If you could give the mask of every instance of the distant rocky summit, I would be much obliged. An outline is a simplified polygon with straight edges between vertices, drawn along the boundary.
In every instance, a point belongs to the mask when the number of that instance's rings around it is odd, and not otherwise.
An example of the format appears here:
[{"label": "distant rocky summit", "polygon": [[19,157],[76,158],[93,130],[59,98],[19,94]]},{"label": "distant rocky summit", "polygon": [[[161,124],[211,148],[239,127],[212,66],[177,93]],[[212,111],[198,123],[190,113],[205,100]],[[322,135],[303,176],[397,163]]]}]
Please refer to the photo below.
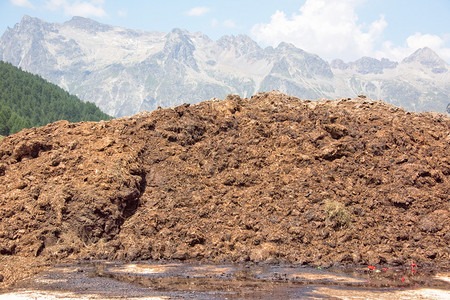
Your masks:
[{"label": "distant rocky summit", "polygon": [[332,61],[330,65],[332,69],[349,70],[353,70],[361,74],[383,74],[383,69],[395,69],[398,65],[398,63],[389,60],[385,58],[379,60],[372,58],[368,57],[364,57],[354,62],[351,62],[347,64],[342,61],[343,60],[337,59]]},{"label": "distant rocky summit", "polygon": [[412,113],[391,105],[363,97],[348,99],[306,101],[277,92],[256,94],[248,100],[230,94],[225,100],[212,100],[193,105],[187,104],[107,121],[72,123],[61,121],[43,127],[23,130],[0,141],[0,272],[6,285],[42,268],[68,259],[171,260],[286,263],[323,267],[369,265],[410,267],[412,261],[419,266],[432,266],[436,269],[450,267],[448,247],[450,239],[450,157],[449,138],[450,120],[447,115],[435,113]]},{"label": "distant rocky summit", "polygon": [[26,70],[38,74],[84,100],[96,103],[104,112],[114,116],[132,115],[140,111],[172,106],[188,102],[192,104],[214,97],[222,98],[231,93],[247,97],[259,91],[277,90],[305,99],[348,97],[364,94],[373,99],[381,99],[412,111],[432,110],[444,113],[450,94],[450,67],[429,48],[419,49],[400,63],[387,60],[364,57],[354,62],[334,61],[330,64],[315,54],[308,53],[285,42],[276,47],[262,48],[248,36],[224,36],[215,42],[200,32],[192,33],[177,28],[168,33],[139,31],[101,24],[89,19],[78,17],[64,23],[49,23],[25,15],[20,23],[6,30],[0,40],[0,59]]},{"label": "distant rocky summit", "polygon": [[431,69],[432,72],[437,74],[444,73],[448,72],[448,64],[443,60],[434,52],[429,48],[424,48],[415,52],[410,56],[403,60],[404,63],[412,63],[416,62],[421,64],[421,65]]}]

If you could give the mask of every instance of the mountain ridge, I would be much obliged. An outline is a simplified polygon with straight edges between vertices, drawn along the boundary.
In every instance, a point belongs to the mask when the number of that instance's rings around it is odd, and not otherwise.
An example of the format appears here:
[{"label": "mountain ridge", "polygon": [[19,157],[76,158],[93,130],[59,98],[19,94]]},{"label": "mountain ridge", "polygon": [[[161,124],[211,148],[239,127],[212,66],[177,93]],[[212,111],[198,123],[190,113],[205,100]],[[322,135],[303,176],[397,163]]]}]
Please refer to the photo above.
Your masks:
[{"label": "mountain ridge", "polygon": [[196,103],[212,97],[224,97],[228,94],[238,94],[247,97],[259,91],[277,90],[306,99],[350,97],[365,93],[369,98],[382,99],[412,111],[430,110],[445,112],[450,92],[450,67],[430,49],[424,49],[399,63],[384,59],[362,58],[354,62],[333,61],[329,63],[315,54],[309,53],[288,43],[281,43],[276,47],[261,47],[247,35],[223,36],[215,42],[201,32],[192,33],[176,28],[168,33],[152,31],[142,31],[102,24],[86,18],[76,17],[64,23],[48,23],[39,19],[25,16],[20,23],[6,30],[0,40],[0,59],[39,75],[73,93],[83,100],[95,102],[106,113],[116,116],[132,115],[140,111],[181,104],[185,102]]}]

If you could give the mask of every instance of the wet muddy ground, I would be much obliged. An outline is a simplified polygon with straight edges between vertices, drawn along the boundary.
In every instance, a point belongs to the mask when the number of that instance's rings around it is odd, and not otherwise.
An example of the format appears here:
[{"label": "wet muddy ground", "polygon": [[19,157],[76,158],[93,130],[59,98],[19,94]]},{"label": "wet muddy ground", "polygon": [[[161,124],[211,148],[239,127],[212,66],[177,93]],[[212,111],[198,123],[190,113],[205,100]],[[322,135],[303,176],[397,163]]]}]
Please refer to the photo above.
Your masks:
[{"label": "wet muddy ground", "polygon": [[377,298],[382,299],[450,299],[450,273],[437,273],[412,266],[407,269],[389,269],[369,266],[343,269],[320,269],[306,268],[292,265],[246,264],[229,264],[217,265],[145,262],[128,263],[105,261],[97,261],[60,265],[29,279],[20,282],[8,290],[0,292],[0,299],[109,299],[113,298],[158,299],[184,299],[188,298],[203,299],[351,299]]}]

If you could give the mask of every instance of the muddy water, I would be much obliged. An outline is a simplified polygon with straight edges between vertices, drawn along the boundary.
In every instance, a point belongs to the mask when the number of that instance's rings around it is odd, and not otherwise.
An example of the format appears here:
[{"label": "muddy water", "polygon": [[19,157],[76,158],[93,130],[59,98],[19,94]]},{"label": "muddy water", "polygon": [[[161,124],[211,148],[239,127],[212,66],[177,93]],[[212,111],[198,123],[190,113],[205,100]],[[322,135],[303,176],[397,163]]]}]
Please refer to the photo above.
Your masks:
[{"label": "muddy water", "polygon": [[430,270],[424,270],[414,266],[409,269],[395,269],[362,267],[349,269],[334,269],[324,270],[285,265],[265,265],[243,264],[216,265],[144,262],[134,263],[125,263],[98,261],[61,265],[18,284],[13,288],[0,294],[0,299],[110,299],[114,298],[141,299],[314,299],[368,299],[372,298],[385,299],[450,299],[450,273],[435,273]]}]

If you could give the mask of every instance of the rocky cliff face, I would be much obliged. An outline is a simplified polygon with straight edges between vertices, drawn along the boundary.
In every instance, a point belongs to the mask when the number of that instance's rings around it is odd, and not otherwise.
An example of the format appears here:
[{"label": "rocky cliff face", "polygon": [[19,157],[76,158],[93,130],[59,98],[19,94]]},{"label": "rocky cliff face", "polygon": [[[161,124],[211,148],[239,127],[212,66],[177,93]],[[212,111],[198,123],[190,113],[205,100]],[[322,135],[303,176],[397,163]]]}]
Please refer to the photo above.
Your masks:
[{"label": "rocky cliff face", "polygon": [[65,258],[162,259],[224,261],[289,262],[322,267],[353,264],[408,265],[414,262],[420,266],[449,267],[450,215],[450,151],[449,144],[450,120],[444,114],[407,112],[391,105],[365,98],[307,101],[275,92],[258,94],[249,99],[232,96],[220,101],[208,101],[195,105],[184,105],[104,122],[85,122],[72,124],[62,121],[39,128],[27,129],[0,141],[0,272],[8,283],[30,271],[34,262],[57,263]]},{"label": "rocky cliff face", "polygon": [[386,59],[378,60],[366,57],[354,62],[335,61],[329,64],[316,55],[308,53],[284,42],[275,48],[262,48],[247,36],[225,36],[215,42],[200,33],[191,33],[177,28],[168,33],[138,31],[101,24],[88,19],[77,17],[63,24],[47,23],[41,20],[25,16],[21,22],[11,29],[7,29],[0,40],[0,58],[33,73],[37,73],[83,99],[94,102],[106,113],[116,116],[130,115],[142,111],[181,104],[185,102],[196,103],[212,97],[224,97],[231,92],[246,97],[259,91],[278,90],[306,99],[349,97],[365,94],[374,99],[383,99],[412,111],[431,110],[444,112],[450,95],[450,67],[429,49],[421,49],[400,63],[393,62]]}]

